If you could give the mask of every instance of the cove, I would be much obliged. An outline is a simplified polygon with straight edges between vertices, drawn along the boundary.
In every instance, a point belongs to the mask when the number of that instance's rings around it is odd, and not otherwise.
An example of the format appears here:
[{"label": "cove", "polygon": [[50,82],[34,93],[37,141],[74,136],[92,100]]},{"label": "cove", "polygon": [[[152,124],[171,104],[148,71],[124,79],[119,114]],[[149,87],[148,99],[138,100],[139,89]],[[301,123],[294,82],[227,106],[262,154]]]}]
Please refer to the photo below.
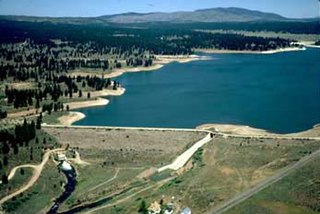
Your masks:
[{"label": "cove", "polygon": [[107,106],[83,109],[79,110],[87,116],[74,125],[88,125],[149,127],[193,128],[199,125],[207,123],[214,123],[248,125],[257,128],[261,128],[277,133],[291,133],[309,129],[320,122],[320,49],[309,48],[305,51],[287,52],[267,55],[261,54],[205,54],[213,59],[202,61],[196,61],[184,64],[171,63],[156,71],[150,72],[127,73],[117,78],[126,89],[126,93],[119,97],[107,97],[111,101]]}]

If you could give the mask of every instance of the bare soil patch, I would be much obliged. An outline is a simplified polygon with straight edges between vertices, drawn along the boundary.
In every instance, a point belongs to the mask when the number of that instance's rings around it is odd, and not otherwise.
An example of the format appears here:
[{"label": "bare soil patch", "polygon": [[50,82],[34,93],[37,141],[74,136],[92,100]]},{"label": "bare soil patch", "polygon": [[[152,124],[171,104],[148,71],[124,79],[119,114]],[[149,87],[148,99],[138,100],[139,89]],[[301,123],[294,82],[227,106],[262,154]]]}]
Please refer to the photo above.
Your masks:
[{"label": "bare soil patch", "polygon": [[73,127],[63,128],[44,128],[48,133],[56,137],[61,144],[67,145],[78,149],[83,159],[98,163],[104,162],[105,165],[112,165],[117,164],[129,166],[150,166],[157,167],[170,162],[194,143],[201,139],[205,136],[205,133],[195,132],[173,131],[155,131],[139,129],[140,130],[118,129],[113,129],[107,128],[103,129],[89,128],[81,128],[81,129]]}]

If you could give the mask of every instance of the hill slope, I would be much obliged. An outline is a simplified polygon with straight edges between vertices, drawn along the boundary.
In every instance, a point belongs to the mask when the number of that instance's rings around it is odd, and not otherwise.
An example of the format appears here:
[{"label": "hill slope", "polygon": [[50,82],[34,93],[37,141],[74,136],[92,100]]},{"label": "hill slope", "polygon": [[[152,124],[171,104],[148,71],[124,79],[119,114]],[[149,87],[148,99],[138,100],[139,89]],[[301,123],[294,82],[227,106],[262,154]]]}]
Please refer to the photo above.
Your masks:
[{"label": "hill slope", "polygon": [[261,21],[283,21],[287,19],[277,14],[267,13],[238,8],[212,8],[214,9],[197,10],[192,12],[188,12],[156,13],[149,13],[145,14],[133,13],[122,14],[110,16],[104,16],[100,17],[100,18],[112,23],[136,23],[159,22],[184,23],[197,22],[238,22]]},{"label": "hill slope", "polygon": [[148,13],[127,13],[123,14],[109,15],[97,17],[61,17],[57,18],[49,17],[42,17],[20,16],[0,16],[0,20],[24,21],[35,22],[48,22],[57,23],[80,24],[107,24],[116,23],[114,24],[123,23],[147,23],[156,22],[179,23],[210,23],[233,22],[241,22],[264,21],[284,21],[291,20],[276,14],[250,10],[239,8],[214,8],[210,9],[199,10],[188,12],[180,12],[164,13],[160,12]]}]

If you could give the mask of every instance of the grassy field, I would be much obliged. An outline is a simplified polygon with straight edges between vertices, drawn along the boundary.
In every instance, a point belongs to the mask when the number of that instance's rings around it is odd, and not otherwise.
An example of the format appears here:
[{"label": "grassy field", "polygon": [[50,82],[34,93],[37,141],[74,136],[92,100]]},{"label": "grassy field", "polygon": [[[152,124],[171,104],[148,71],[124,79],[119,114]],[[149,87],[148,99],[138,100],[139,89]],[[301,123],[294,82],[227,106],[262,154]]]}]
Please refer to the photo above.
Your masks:
[{"label": "grassy field", "polygon": [[[18,154],[14,154],[14,152],[11,147],[9,153],[5,155],[1,153],[0,156],[1,166],[0,173],[1,177],[4,174],[8,175],[10,173],[11,169],[17,166],[25,164],[40,164],[42,160],[43,155],[45,151],[45,148],[51,148],[59,146],[55,138],[40,130],[40,132],[38,129],[36,138],[26,143],[18,148]],[[32,173],[32,169],[28,168],[24,168],[22,173],[20,169],[18,170],[12,180],[11,179],[7,185],[0,185],[0,197],[7,195],[14,192],[31,178]],[[7,165],[4,164],[4,157],[7,157],[8,161]]]},{"label": "grassy field", "polygon": [[[297,161],[304,156],[320,148],[320,142],[309,140],[286,140],[234,138],[217,137],[195,153],[193,157],[184,168],[175,172],[167,171],[160,173],[155,173],[155,168],[168,163],[192,144],[206,135],[204,133],[190,132],[107,129],[45,128],[58,142],[78,151],[82,160],[88,162],[90,165],[73,161],[77,174],[77,181],[76,189],[64,204],[60,207],[60,211],[66,211],[81,205],[88,204],[101,201],[100,205],[108,205],[94,213],[137,213],[142,201],[146,201],[148,207],[151,202],[162,200],[164,204],[173,202],[175,211],[180,210],[185,207],[190,207],[193,213],[204,213],[214,207],[256,184],[284,167]],[[318,202],[310,199],[317,198],[317,193],[319,172],[315,169],[320,165],[315,164],[311,168],[299,173],[293,178],[289,178],[288,184],[283,189],[279,188],[279,196],[273,200],[274,194],[272,189],[248,204],[241,205],[244,213],[249,209],[263,211],[266,207],[283,208],[289,212],[293,210],[311,211],[313,206],[318,206]],[[17,213],[27,209],[29,213],[45,212],[52,203],[52,199],[57,197],[63,191],[64,176],[58,173],[54,164],[50,162],[37,183],[20,197],[5,204],[5,210]],[[301,181],[293,195],[289,188],[296,181]],[[305,203],[299,202],[293,203],[297,198]],[[73,158],[71,154],[67,153],[69,159]],[[281,198],[288,200],[281,203]],[[302,183],[303,178],[309,182]],[[114,198],[105,201],[109,196]],[[306,195],[302,195],[303,191],[306,191]],[[95,136],[90,138],[83,136]],[[270,211],[264,213],[275,213]]]},{"label": "grassy field", "polygon": [[228,211],[226,213],[230,214],[243,213],[249,214],[258,213],[265,214],[263,213],[300,214],[310,213],[311,214],[320,212],[320,170],[319,172],[320,164],[320,159],[300,169],[266,189],[260,192],[254,196]]},{"label": "grassy field", "polygon": [[[78,181],[75,192],[67,199],[66,203],[62,205],[60,210],[67,210],[80,204],[84,204],[92,202],[97,201],[102,198],[115,194],[115,193],[126,189],[131,188],[135,185],[140,184],[144,181],[136,177],[145,169],[143,168],[107,168],[99,167],[96,165],[90,165],[92,166],[76,167],[79,174]],[[95,179],[91,179],[93,174],[95,175]]]},{"label": "grassy field", "polygon": [[16,191],[16,190],[30,179],[32,175],[33,171],[33,169],[29,168],[25,168],[22,170],[18,170],[13,178],[10,180],[8,185],[0,185],[0,198],[1,198],[11,193]]},{"label": "grassy field", "polygon": [[65,178],[62,172],[60,174],[55,164],[51,161],[49,161],[46,166],[41,175],[39,179],[35,184],[35,185],[20,196],[13,200],[6,202],[3,206],[4,210],[9,213],[14,213],[18,214],[27,213],[46,213],[50,207],[53,203],[53,199],[57,198],[62,192],[65,181]]},{"label": "grassy field", "polygon": [[[280,140],[276,141],[272,140],[244,139],[230,139],[218,138],[205,146],[203,150],[196,153],[193,159],[189,164],[193,164],[192,168],[158,189],[154,189],[138,195],[125,203],[118,204],[117,206],[122,211],[119,213],[130,213],[134,210],[138,210],[142,199],[149,204],[154,201],[159,201],[163,199],[165,203],[172,202],[175,204],[175,209],[179,210],[184,207],[190,207],[193,213],[205,213],[211,208],[231,198],[242,191],[254,185],[268,176],[272,175],[278,170],[298,160],[302,157],[320,148],[320,143],[311,141],[300,141]],[[96,213],[110,213],[115,212],[115,207],[110,207],[102,210]]]},{"label": "grassy field", "polygon": [[60,112],[53,112],[49,115],[50,114],[45,114],[43,117],[43,121],[41,122],[48,124],[60,124],[59,120],[58,119],[58,118],[69,114],[69,112],[67,111],[62,111],[64,112],[58,111]]}]

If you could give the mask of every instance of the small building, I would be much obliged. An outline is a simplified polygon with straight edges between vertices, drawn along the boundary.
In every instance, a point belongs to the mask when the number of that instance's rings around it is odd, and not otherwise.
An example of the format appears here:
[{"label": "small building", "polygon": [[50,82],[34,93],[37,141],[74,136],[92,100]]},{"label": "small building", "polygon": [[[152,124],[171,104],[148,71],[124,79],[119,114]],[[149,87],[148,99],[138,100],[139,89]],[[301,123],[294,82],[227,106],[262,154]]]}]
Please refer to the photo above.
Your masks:
[{"label": "small building", "polygon": [[187,207],[183,209],[180,214],[191,214],[192,213],[190,208]]},{"label": "small building", "polygon": [[148,209],[148,213],[151,214],[160,214],[161,210],[161,205],[157,202],[156,201],[152,203],[151,204]]},{"label": "small building", "polygon": [[58,153],[57,156],[57,160],[60,161],[66,161],[67,159],[66,155],[61,153]]}]

